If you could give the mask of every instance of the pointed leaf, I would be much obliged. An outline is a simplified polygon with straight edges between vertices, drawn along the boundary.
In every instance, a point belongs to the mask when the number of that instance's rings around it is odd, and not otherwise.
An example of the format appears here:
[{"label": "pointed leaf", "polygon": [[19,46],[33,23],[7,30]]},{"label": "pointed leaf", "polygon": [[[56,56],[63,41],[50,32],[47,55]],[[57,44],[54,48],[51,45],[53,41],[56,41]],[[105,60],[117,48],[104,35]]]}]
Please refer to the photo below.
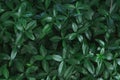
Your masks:
[{"label": "pointed leaf", "polygon": [[77,34],[76,33],[72,33],[68,35],[69,39],[70,40],[74,40],[76,38]]},{"label": "pointed leaf", "polygon": [[74,32],[76,32],[78,28],[77,24],[76,23],[72,23],[72,28]]},{"label": "pointed leaf", "polygon": [[61,75],[64,69],[65,63],[63,61],[59,64],[58,73],[60,75]]},{"label": "pointed leaf", "polygon": [[17,49],[15,48],[14,47],[11,53],[11,60],[12,60],[16,57],[17,53]]},{"label": "pointed leaf", "polygon": [[25,33],[27,34],[26,35],[29,39],[34,40],[35,40],[35,35],[34,37],[33,32],[29,31]]},{"label": "pointed leaf", "polygon": [[52,55],[52,57],[54,60],[59,62],[63,60],[61,56],[59,55]]},{"label": "pointed leaf", "polygon": [[9,72],[7,68],[7,65],[4,65],[2,68],[2,72],[5,78],[8,79],[9,75]]},{"label": "pointed leaf", "polygon": [[32,21],[27,24],[26,30],[29,30],[34,28],[37,24],[35,20]]}]

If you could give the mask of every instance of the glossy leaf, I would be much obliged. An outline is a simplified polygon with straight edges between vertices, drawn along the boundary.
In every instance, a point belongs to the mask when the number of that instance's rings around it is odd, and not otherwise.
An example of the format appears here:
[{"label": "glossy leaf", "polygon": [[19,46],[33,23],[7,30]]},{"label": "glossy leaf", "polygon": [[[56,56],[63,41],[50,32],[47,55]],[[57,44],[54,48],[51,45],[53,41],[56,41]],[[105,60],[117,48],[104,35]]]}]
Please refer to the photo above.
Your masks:
[{"label": "glossy leaf", "polygon": [[29,22],[27,25],[26,30],[30,29],[34,29],[32,28],[36,27],[37,24],[36,21],[32,20],[34,21]]},{"label": "glossy leaf", "polygon": [[120,64],[120,25],[120,0],[0,0],[0,80],[119,80],[120,78],[120,68],[119,70]]},{"label": "glossy leaf", "polygon": [[52,55],[52,57],[54,60],[59,62],[63,60],[61,56],[59,55]]},{"label": "glossy leaf", "polygon": [[76,38],[77,34],[76,33],[72,33],[68,35],[70,41],[71,40],[72,40]]},{"label": "glossy leaf", "polygon": [[11,53],[11,60],[12,60],[16,57],[17,53],[17,49],[15,48],[14,47]]},{"label": "glossy leaf", "polygon": [[72,23],[72,28],[74,32],[76,32],[78,28],[77,24],[76,23]]}]

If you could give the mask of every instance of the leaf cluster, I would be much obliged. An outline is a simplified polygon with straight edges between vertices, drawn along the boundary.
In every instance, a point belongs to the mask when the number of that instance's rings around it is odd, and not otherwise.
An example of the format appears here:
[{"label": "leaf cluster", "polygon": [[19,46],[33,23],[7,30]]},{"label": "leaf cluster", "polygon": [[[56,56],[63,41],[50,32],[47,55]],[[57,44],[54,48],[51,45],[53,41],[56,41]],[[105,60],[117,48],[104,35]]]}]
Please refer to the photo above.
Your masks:
[{"label": "leaf cluster", "polygon": [[0,80],[120,80],[120,0],[0,0]]}]

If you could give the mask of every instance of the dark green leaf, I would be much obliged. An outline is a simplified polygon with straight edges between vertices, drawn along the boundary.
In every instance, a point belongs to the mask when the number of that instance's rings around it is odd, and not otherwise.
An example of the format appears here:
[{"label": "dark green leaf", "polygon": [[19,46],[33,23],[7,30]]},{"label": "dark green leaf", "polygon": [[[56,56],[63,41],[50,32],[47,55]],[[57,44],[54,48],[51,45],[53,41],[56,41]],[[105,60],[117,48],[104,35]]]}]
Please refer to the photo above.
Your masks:
[{"label": "dark green leaf", "polygon": [[29,30],[34,28],[34,26],[35,28],[37,24],[35,20],[32,21],[27,24],[26,30]]},{"label": "dark green leaf", "polygon": [[2,66],[2,72],[5,78],[8,79],[9,75],[9,72],[7,68],[7,65],[3,65],[5,66]]},{"label": "dark green leaf", "polygon": [[40,52],[42,56],[46,56],[47,52],[46,48],[42,45],[41,44],[39,51]]},{"label": "dark green leaf", "polygon": [[74,68],[75,67],[72,66],[68,67],[69,68],[65,71],[64,75],[65,79],[68,79],[71,75],[73,72]]},{"label": "dark green leaf", "polygon": [[35,37],[32,31],[29,31],[25,33],[28,38],[32,40],[35,40]]},{"label": "dark green leaf", "polygon": [[50,40],[54,42],[59,42],[61,39],[61,37],[57,36],[55,36],[50,39]]},{"label": "dark green leaf", "polygon": [[48,73],[49,71],[49,65],[47,61],[45,60],[43,60],[42,62],[42,66],[44,70],[44,71]]}]

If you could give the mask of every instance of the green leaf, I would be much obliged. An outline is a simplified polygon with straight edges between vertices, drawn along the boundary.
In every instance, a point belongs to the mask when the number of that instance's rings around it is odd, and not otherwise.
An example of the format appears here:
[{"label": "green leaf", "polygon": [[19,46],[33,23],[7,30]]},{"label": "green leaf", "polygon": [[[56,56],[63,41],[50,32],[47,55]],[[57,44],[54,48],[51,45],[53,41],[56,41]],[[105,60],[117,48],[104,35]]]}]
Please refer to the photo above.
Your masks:
[{"label": "green leaf", "polygon": [[97,39],[95,40],[101,45],[99,46],[104,47],[105,45],[104,41]]},{"label": "green leaf", "polygon": [[100,54],[104,54],[105,53],[105,49],[103,47],[102,49],[101,47]]},{"label": "green leaf", "polygon": [[113,58],[113,54],[111,53],[107,53],[106,52],[105,57],[107,60],[112,60]]},{"label": "green leaf", "polygon": [[27,68],[26,72],[25,72],[28,77],[29,75],[30,74],[37,71],[38,69],[38,67],[36,66],[29,66],[31,67]]},{"label": "green leaf", "polygon": [[120,59],[117,59],[117,64],[120,65]]},{"label": "green leaf", "polygon": [[45,7],[48,8],[51,2],[51,0],[45,0]]},{"label": "green leaf", "polygon": [[80,43],[81,42],[83,41],[83,36],[82,35],[78,35],[77,37]]},{"label": "green leaf", "polygon": [[2,73],[7,80],[9,76],[9,72],[7,68],[7,65],[3,65],[5,66],[2,66]]},{"label": "green leaf", "polygon": [[76,33],[72,33],[68,35],[69,40],[74,40],[76,38],[77,34]]},{"label": "green leaf", "polygon": [[81,27],[78,31],[78,33],[83,34],[81,33],[85,33],[88,29],[90,25],[91,24],[87,23],[85,24],[83,25],[85,26],[81,26]]},{"label": "green leaf", "polygon": [[72,23],[72,28],[74,32],[76,32],[78,28],[77,24],[76,23]]},{"label": "green leaf", "polygon": [[0,56],[0,60],[10,60],[10,56],[9,55],[5,53],[1,53]]},{"label": "green leaf", "polygon": [[65,6],[64,4],[65,8],[70,9],[68,10],[75,9],[75,6],[71,4],[65,4]]},{"label": "green leaf", "polygon": [[48,22],[52,22],[53,18],[49,16],[47,17],[45,17],[42,21]]},{"label": "green leaf", "polygon": [[38,52],[35,46],[31,43],[27,44],[29,45],[24,45],[22,49],[21,48],[21,52],[22,54],[26,54],[27,53],[28,54],[29,52],[29,56],[31,54],[37,54]]},{"label": "green leaf", "polygon": [[46,80],[51,80],[49,76],[47,76]]},{"label": "green leaf", "polygon": [[59,42],[61,39],[61,37],[57,36],[55,36],[50,39],[50,40],[54,42]]},{"label": "green leaf", "polygon": [[24,27],[19,23],[16,23],[16,28],[21,31],[23,31]]},{"label": "green leaf", "polygon": [[35,55],[37,56],[33,56],[30,61],[31,64],[35,62],[36,61],[40,61],[44,59],[44,57],[40,55]]},{"label": "green leaf", "polygon": [[19,21],[15,23],[15,28],[22,32],[23,32],[26,27],[27,21],[24,19],[22,18],[18,20]]},{"label": "green leaf", "polygon": [[37,26],[37,24],[35,20],[32,21],[27,24],[26,30],[30,30]]},{"label": "green leaf", "polygon": [[11,11],[7,11],[1,15],[0,18],[2,21],[5,21],[9,19],[13,13]]},{"label": "green leaf", "polygon": [[109,62],[105,61],[105,66],[106,64],[107,69],[111,71],[115,69],[114,68],[113,65]]},{"label": "green leaf", "polygon": [[30,77],[29,80],[37,80],[34,78]]},{"label": "green leaf", "polygon": [[84,42],[82,45],[82,50],[84,55],[88,53],[88,45]]},{"label": "green leaf", "polygon": [[26,35],[29,39],[34,40],[35,40],[35,36],[34,36],[32,31],[27,31],[29,32],[25,32]]},{"label": "green leaf", "polygon": [[92,16],[93,18],[94,12],[91,10],[90,10],[85,14],[87,15],[85,15],[88,20],[92,20]]},{"label": "green leaf", "polygon": [[11,53],[11,60],[15,59],[15,58],[17,54],[17,49],[15,48],[14,47]]},{"label": "green leaf", "polygon": [[44,71],[48,73],[49,71],[49,65],[47,61],[45,60],[43,60],[42,62],[42,66],[44,70]]},{"label": "green leaf", "polygon": [[82,21],[82,16],[80,15],[81,16],[77,16],[76,19],[77,23],[81,23]]},{"label": "green leaf", "polygon": [[105,16],[109,15],[107,11],[104,9],[101,8],[98,10],[100,14]]},{"label": "green leaf", "polygon": [[52,55],[52,58],[56,61],[61,62],[63,60],[61,56],[59,55]]},{"label": "green leaf", "polygon": [[65,68],[65,63],[62,61],[59,65],[58,70],[58,74],[60,75],[64,74],[62,73]]},{"label": "green leaf", "polygon": [[85,66],[87,70],[92,74],[94,74],[95,70],[94,66],[90,61],[86,60],[84,64],[84,68]]},{"label": "green leaf", "polygon": [[15,40],[16,45],[19,45],[17,46],[21,45],[21,44],[23,41],[22,37],[23,38],[22,32],[21,34],[20,32],[17,36],[16,41]]},{"label": "green leaf", "polygon": [[51,29],[51,26],[48,24],[46,24],[42,30],[42,31],[44,35],[48,34]]},{"label": "green leaf", "polygon": [[[120,80],[120,49],[120,0],[0,0],[0,80]],[[6,70],[3,75],[4,64]]]},{"label": "green leaf", "polygon": [[47,54],[47,49],[42,45],[41,44],[39,51],[44,58]]},{"label": "green leaf", "polygon": [[80,61],[76,59],[72,58],[67,60],[66,60],[68,64],[69,64],[73,65],[80,64]]},{"label": "green leaf", "polygon": [[98,65],[96,69],[96,73],[97,75],[101,74],[102,69],[104,69],[103,66],[102,62],[99,63],[100,62],[96,62],[99,64]]},{"label": "green leaf", "polygon": [[64,74],[64,78],[67,80],[71,75],[73,72],[74,68],[75,67],[71,66],[69,67],[68,67]]},{"label": "green leaf", "polygon": [[22,80],[24,78],[24,74],[22,73],[20,74],[19,74],[17,78],[18,80]]},{"label": "green leaf", "polygon": [[25,12],[27,4],[26,2],[23,2],[20,6],[17,13],[15,14],[19,17],[17,18],[21,17],[21,15]]},{"label": "green leaf", "polygon": [[114,3],[110,8],[110,13],[111,13],[115,10],[116,6],[116,3]]},{"label": "green leaf", "polygon": [[90,31],[86,31],[85,33],[86,37],[90,40],[92,35]]},{"label": "green leaf", "polygon": [[24,72],[24,67],[23,63],[18,61],[17,63],[16,61],[16,68],[19,70],[17,71]]}]

